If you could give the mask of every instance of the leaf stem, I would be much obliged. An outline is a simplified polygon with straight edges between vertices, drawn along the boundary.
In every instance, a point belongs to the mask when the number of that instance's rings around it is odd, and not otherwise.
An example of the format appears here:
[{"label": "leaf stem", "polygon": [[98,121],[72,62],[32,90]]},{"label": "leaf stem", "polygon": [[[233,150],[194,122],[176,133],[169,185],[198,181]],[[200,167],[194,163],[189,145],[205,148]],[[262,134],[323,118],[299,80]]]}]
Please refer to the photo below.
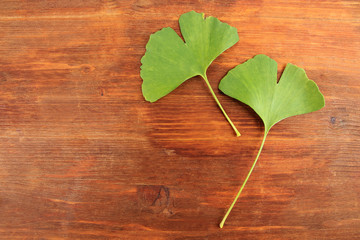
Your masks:
[{"label": "leaf stem", "polygon": [[265,141],[268,131],[265,131],[262,142],[256,157],[252,166],[247,176],[240,189],[231,205],[223,218],[219,226],[221,227],[219,228],[223,228],[225,222],[227,218],[235,204],[239,197],[249,178],[256,164],[261,152],[264,145]]},{"label": "leaf stem", "polygon": [[208,87],[214,99],[221,110],[223,114],[235,132],[237,137],[241,136],[240,132],[237,129],[223,108],[221,104],[215,94],[207,78],[207,77],[206,73],[202,75],[202,76]]}]

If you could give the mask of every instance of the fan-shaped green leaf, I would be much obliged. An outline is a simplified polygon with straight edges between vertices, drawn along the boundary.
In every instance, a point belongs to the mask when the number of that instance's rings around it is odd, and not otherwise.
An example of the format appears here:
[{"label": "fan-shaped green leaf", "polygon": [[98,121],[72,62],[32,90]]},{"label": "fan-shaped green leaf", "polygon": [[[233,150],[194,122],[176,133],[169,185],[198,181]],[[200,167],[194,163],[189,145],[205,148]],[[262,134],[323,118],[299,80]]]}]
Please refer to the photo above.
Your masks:
[{"label": "fan-shaped green leaf", "polygon": [[277,63],[272,59],[264,55],[258,55],[253,58],[229,71],[227,75],[222,79],[219,85],[219,89],[224,93],[250,106],[260,116],[264,123],[266,134],[274,124],[286,118],[297,115],[312,112],[321,109],[324,105],[324,98],[314,81],[308,79],[304,70],[292,64],[287,65],[278,83],[277,82]]},{"label": "fan-shaped green leaf", "polygon": [[227,75],[222,79],[219,85],[219,89],[227,95],[236,99],[248,105],[260,116],[264,123],[265,127],[264,136],[260,148],[252,166],[237,195],[229,208],[220,224],[220,228],[222,228],[228,216],[235,204],[248,180],[255,166],[264,145],[266,137],[271,127],[280,121],[286,118],[297,115],[312,112],[321,109],[324,105],[324,98],[314,81],[308,79],[303,69],[291,64],[287,65],[278,83],[277,82],[277,63],[272,59],[264,55],[258,55],[253,58],[229,71]]},{"label": "fan-shaped green leaf", "polygon": [[184,38],[185,42],[180,38],[172,28],[165,28],[151,35],[149,41],[146,46],[146,52],[141,61],[142,65],[140,74],[143,80],[142,89],[143,95],[147,101],[154,102],[168,94],[188,79],[198,75],[202,76],[215,100],[236,133],[240,135],[231,121],[228,117],[210,86],[206,74],[206,70],[214,59],[227,49],[234,45],[239,39],[236,28],[230,26],[213,17],[204,18],[204,14],[202,14],[192,11],[181,15],[179,20],[181,32]]},{"label": "fan-shaped green leaf", "polygon": [[146,52],[141,61],[141,76],[143,80],[142,88],[144,97],[149,101],[153,102],[166,95],[176,88],[186,80],[197,75],[205,76],[208,67],[214,59],[224,51],[232,46],[239,40],[236,28],[230,26],[213,17],[208,17],[204,20],[204,15],[193,11],[181,15],[179,20],[181,32],[184,38],[185,44],[172,28],[165,28],[151,35],[148,43],[146,47]]}]

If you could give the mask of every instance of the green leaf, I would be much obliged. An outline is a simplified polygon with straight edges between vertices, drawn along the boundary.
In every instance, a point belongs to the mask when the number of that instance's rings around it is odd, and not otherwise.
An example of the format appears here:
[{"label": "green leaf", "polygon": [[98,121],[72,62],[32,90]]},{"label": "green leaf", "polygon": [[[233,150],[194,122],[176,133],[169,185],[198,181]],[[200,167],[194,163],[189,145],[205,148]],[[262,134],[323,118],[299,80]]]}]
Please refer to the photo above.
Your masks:
[{"label": "green leaf", "polygon": [[308,79],[304,70],[292,64],[287,64],[278,84],[277,81],[277,63],[272,59],[265,55],[258,55],[253,58],[229,71],[227,75],[222,79],[219,85],[219,89],[225,94],[238,100],[248,105],[260,116],[264,123],[266,132],[278,122],[286,118],[297,115],[312,112],[321,109],[324,105],[324,98],[314,81]]},{"label": "green leaf", "polygon": [[154,102],[165,96],[176,88],[186,80],[198,75],[202,76],[206,83],[212,95],[227,119],[237,134],[240,135],[222,107],[211,87],[208,81],[206,74],[207,69],[214,59],[227,49],[234,45],[239,39],[236,28],[230,26],[213,17],[204,18],[204,14],[202,14],[192,11],[181,15],[179,20],[181,32],[185,41],[185,44],[172,28],[165,28],[151,35],[149,41],[146,46],[146,52],[141,61],[142,65],[140,75],[143,80],[142,89],[143,95],[147,101]]},{"label": "green leaf", "polygon": [[308,79],[304,70],[292,64],[287,65],[278,83],[277,82],[277,63],[272,59],[265,55],[258,55],[253,58],[229,71],[227,75],[222,79],[219,85],[219,89],[225,94],[238,100],[250,106],[260,117],[264,123],[265,129],[263,140],[254,162],[245,180],[233,202],[223,219],[220,226],[222,228],[227,217],[241,193],[255,166],[265,142],[266,137],[270,129],[278,122],[286,118],[315,111],[325,106],[324,98],[315,82]]},{"label": "green leaf", "polygon": [[239,40],[236,28],[230,26],[213,17],[209,17],[205,19],[203,14],[192,11],[181,15],[179,20],[181,32],[186,43],[185,44],[182,40],[172,28],[165,28],[151,35],[148,43],[146,47],[146,52],[141,61],[141,76],[143,80],[142,90],[146,100],[153,102],[168,94],[186,80],[197,75],[205,75],[207,69],[211,62],[224,51],[232,46]]}]

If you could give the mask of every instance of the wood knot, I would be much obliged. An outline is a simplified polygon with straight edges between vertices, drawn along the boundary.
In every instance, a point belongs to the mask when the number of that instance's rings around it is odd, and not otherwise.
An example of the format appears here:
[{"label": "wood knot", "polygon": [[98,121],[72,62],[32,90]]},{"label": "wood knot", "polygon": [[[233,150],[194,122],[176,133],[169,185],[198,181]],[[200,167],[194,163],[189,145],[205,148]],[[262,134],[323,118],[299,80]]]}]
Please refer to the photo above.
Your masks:
[{"label": "wood knot", "polygon": [[139,203],[140,203],[141,211],[155,214],[162,213],[169,215],[173,214],[172,209],[171,209],[173,205],[173,200],[170,196],[170,189],[162,185],[146,185],[144,186],[138,186],[137,190]]},{"label": "wood knot", "polygon": [[333,124],[337,123],[336,122],[336,117],[331,117],[330,119],[330,123]]},{"label": "wood knot", "polygon": [[96,68],[92,66],[87,64],[83,64],[82,66],[81,64],[80,70],[82,74],[87,74],[91,72]]}]

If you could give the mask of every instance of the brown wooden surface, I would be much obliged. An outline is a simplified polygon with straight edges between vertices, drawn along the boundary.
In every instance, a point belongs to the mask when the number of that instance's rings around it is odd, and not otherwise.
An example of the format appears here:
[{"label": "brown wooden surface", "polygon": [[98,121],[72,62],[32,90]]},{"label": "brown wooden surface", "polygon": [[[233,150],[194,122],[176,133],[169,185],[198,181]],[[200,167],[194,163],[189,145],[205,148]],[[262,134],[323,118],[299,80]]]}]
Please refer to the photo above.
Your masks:
[{"label": "brown wooden surface", "polygon": [[[269,1],[159,1],[153,0],[111,1],[80,0],[40,1],[4,0],[0,4],[0,239],[197,239],[360,239],[359,143],[360,57],[360,1]],[[214,16],[238,29],[240,41],[213,62],[208,71],[209,79],[229,115],[243,135],[237,139],[200,78],[191,79],[163,99],[153,104],[144,101],[141,92],[140,61],[150,34],[164,27],[172,27],[179,33],[178,17],[191,9]],[[229,69],[260,53],[269,55],[279,63],[279,75],[288,61],[304,68],[311,79],[315,80],[326,99],[326,107],[317,112],[287,119],[281,122],[271,130],[258,164],[223,229],[218,229],[218,224],[245,177],[260,146],[263,128],[261,121],[250,108],[218,92],[217,85]]]}]

